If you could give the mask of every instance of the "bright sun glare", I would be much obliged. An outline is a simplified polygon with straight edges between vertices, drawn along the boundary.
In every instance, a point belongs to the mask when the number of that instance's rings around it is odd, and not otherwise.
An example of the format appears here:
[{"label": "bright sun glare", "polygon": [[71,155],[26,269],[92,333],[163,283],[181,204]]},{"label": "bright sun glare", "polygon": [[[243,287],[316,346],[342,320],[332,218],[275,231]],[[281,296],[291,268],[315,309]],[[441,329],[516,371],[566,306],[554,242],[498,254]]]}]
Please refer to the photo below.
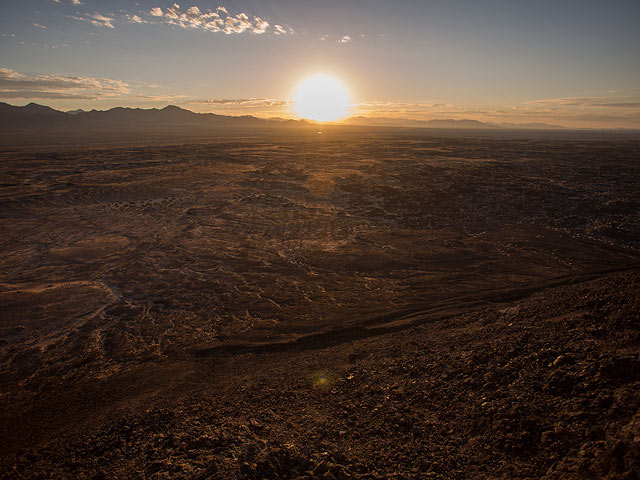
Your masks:
[{"label": "bright sun glare", "polygon": [[295,111],[300,117],[321,122],[337,120],[346,116],[350,102],[348,94],[343,85],[335,78],[331,76],[322,74],[317,74],[308,77],[300,83],[295,93],[294,106]]}]

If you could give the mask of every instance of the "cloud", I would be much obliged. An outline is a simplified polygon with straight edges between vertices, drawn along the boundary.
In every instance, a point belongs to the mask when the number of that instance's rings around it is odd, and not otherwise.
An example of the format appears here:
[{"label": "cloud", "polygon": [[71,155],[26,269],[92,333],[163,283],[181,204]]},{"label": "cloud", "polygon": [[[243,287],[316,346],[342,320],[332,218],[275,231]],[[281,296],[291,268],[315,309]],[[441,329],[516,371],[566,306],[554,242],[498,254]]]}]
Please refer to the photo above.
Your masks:
[{"label": "cloud", "polygon": [[32,23],[33,26],[43,29],[47,29],[47,27],[39,24],[37,23]]},{"label": "cloud", "polygon": [[598,106],[607,107],[611,107],[632,108],[640,108],[640,102],[619,102],[617,103],[604,103],[596,105]]},{"label": "cloud", "polygon": [[98,96],[94,95],[76,94],[60,92],[53,92],[31,91],[26,90],[17,92],[0,90],[0,98],[9,99],[52,99],[57,100],[61,99],[70,100],[95,100],[99,98]]},{"label": "cloud", "polygon": [[238,33],[242,33],[251,27],[252,25],[248,18],[246,14],[242,13],[235,17],[231,16],[226,17],[224,27],[222,30],[225,34]]},{"label": "cloud", "polygon": [[[168,24],[186,29],[199,30],[210,32],[220,32],[226,34],[241,34],[246,32],[256,35],[271,33],[277,35],[291,35],[295,33],[294,29],[288,26],[278,25],[273,26],[264,18],[257,16],[251,16],[243,12],[233,15],[222,5],[213,10],[209,9],[204,10],[196,5],[190,6],[184,11],[178,3],[174,3],[170,7],[152,7],[147,14],[141,12],[133,13],[126,13],[121,11],[122,17],[130,23]],[[115,28],[116,18],[95,12],[91,14],[78,14],[72,17],[77,20],[88,22],[98,27]]]},{"label": "cloud", "polygon": [[74,19],[88,22],[98,27],[105,27],[113,29],[114,28],[113,21],[114,23],[114,18],[109,17],[102,15],[98,13],[95,13],[84,16],[73,16]]},{"label": "cloud", "polygon": [[[79,0],[69,0],[69,1],[72,5],[77,6],[84,5],[82,4],[84,3]],[[51,0],[55,3],[61,4],[61,0]]]},{"label": "cloud", "polygon": [[[558,99],[554,102],[549,101],[507,106],[499,108],[479,105],[423,104],[418,103],[368,102],[357,105],[358,113],[370,116],[385,116],[422,119],[444,118],[471,119],[491,122],[528,123],[532,122],[553,124],[581,128],[640,128],[640,106],[635,108],[608,108],[604,106],[611,103],[617,105],[621,103],[610,97],[608,102],[600,100],[606,97]],[[600,106],[605,108],[590,108]],[[631,104],[636,102],[626,102]]]},{"label": "cloud", "polygon": [[183,104],[196,105],[213,105],[236,106],[261,107],[286,106],[288,102],[283,100],[252,98],[248,98],[246,99],[213,99],[191,100],[183,102]]},{"label": "cloud", "polygon": [[341,37],[339,41],[337,42],[342,43],[347,43],[351,41],[352,39],[352,37],[348,35],[344,35],[346,36]]},{"label": "cloud", "polygon": [[569,106],[599,107],[636,108],[640,107],[640,103],[639,99],[629,98],[597,97],[581,97],[577,98],[563,98],[543,99],[524,102],[525,105],[556,106],[560,106],[564,107]]},{"label": "cloud", "polygon": [[140,99],[147,101],[158,102],[163,102],[178,103],[186,97],[183,95],[150,95],[137,94],[129,98]]},{"label": "cloud", "polygon": [[295,34],[295,31],[290,27],[276,24],[275,26],[274,24],[274,34],[279,35],[290,35]]},{"label": "cloud", "polygon": [[[179,4],[175,3],[163,11],[161,7],[153,7],[148,14],[155,19],[154,23],[165,23],[187,29],[197,29],[212,32],[221,32],[227,34],[239,34],[247,32],[257,35],[261,35],[268,32],[270,25],[268,21],[258,16],[251,17],[247,14],[242,12],[232,16],[226,8],[221,6],[213,10],[204,11],[194,5],[183,11]],[[274,27],[274,34],[285,34],[294,32],[290,27],[279,27],[280,29]]]},{"label": "cloud", "polygon": [[265,20],[261,18],[256,16],[255,18],[254,16],[255,23],[252,27],[252,33],[257,34],[262,34],[266,32],[269,26],[269,23]]},{"label": "cloud", "polygon": [[384,108],[387,109],[401,109],[404,111],[413,110],[422,111],[426,109],[429,109],[445,107],[450,107],[453,105],[440,103],[416,102],[401,102],[370,101],[366,102],[360,102],[354,106],[359,107],[378,109]]},{"label": "cloud", "polygon": [[186,12],[186,15],[191,17],[194,18],[201,16],[202,14],[200,10],[197,6],[191,6],[193,7],[189,7]]},{"label": "cloud", "polygon": [[174,19],[178,19],[180,16],[180,6],[176,3],[174,3],[171,7],[167,8],[166,11],[165,15],[167,18]]},{"label": "cloud", "polygon": [[130,87],[127,83],[122,81],[102,78],[58,75],[53,74],[41,75],[25,75],[6,68],[0,68],[0,98],[51,99],[83,99],[114,98],[130,94]]},{"label": "cloud", "polygon": [[148,21],[143,19],[137,15],[125,15],[125,19],[126,17],[128,19],[130,23],[135,23],[139,24],[148,23]]},{"label": "cloud", "polygon": [[250,115],[266,117],[285,117],[289,116],[289,110],[290,102],[285,100],[269,98],[224,98],[202,99],[186,98],[174,102],[191,110],[203,113],[213,113],[230,115]]}]

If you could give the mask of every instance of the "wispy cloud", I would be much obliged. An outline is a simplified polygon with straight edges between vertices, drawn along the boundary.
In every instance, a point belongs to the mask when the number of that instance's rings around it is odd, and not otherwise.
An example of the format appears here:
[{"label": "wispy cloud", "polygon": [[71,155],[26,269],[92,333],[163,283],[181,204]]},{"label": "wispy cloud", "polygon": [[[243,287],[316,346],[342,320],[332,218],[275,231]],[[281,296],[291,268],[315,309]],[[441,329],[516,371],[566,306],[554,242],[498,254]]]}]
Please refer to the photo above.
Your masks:
[{"label": "wispy cloud", "polygon": [[259,107],[265,107],[284,106],[288,105],[288,102],[284,100],[252,98],[248,98],[244,99],[211,99],[189,100],[180,103],[187,105],[215,105],[236,106]]},{"label": "wispy cloud", "polygon": [[37,23],[32,23],[32,26],[34,26],[38,28],[45,29],[47,29],[47,27]]},{"label": "wispy cloud", "polygon": [[[200,111],[222,111],[234,114],[244,113],[285,114],[289,103],[285,100],[269,98],[218,98],[200,99],[165,91],[160,85],[136,82],[130,83],[114,79],[83,76],[71,76],[52,74],[26,75],[7,68],[0,68],[0,99],[51,100],[78,100],[104,102],[117,105],[139,105],[141,101],[146,104],[162,104],[173,103],[192,107]],[[159,88],[162,92],[154,93]]]},{"label": "wispy cloud", "polygon": [[272,27],[267,20],[258,16],[251,16],[243,12],[231,15],[225,7],[221,6],[213,10],[208,9],[202,10],[197,6],[192,6],[183,11],[179,4],[175,3],[164,10],[160,7],[153,7],[149,12],[149,16],[153,23],[163,23],[178,26],[185,29],[201,30],[211,32],[221,32],[227,34],[240,34],[245,32],[260,35],[271,32],[277,35],[285,35],[294,33],[293,29],[287,26],[276,25]]},{"label": "wispy cloud", "polygon": [[605,107],[636,108],[640,107],[640,101],[636,98],[624,97],[626,98],[602,97],[572,97],[568,98],[562,98],[542,99],[524,102],[525,105],[556,106],[572,106],[595,107]]},{"label": "wispy cloud", "polygon": [[43,75],[25,75],[6,68],[0,68],[0,98],[47,99],[93,99],[115,97],[130,94],[131,90],[129,85],[123,81],[102,78],[58,75],[53,74]]},{"label": "wispy cloud", "polygon": [[469,105],[433,102],[390,102],[373,101],[361,102],[353,106],[355,114],[371,117],[403,118],[417,120],[446,119],[471,119],[493,123],[543,123],[561,125],[568,127],[587,128],[640,128],[640,100],[636,97],[603,97],[560,98],[529,101],[518,104],[499,107],[487,105]]},{"label": "wispy cloud", "polygon": [[137,15],[126,14],[125,17],[130,23],[135,23],[139,24],[148,23],[148,21],[142,18]]},{"label": "wispy cloud", "polygon": [[0,91],[0,98],[7,99],[36,99],[59,100],[95,100],[100,98],[94,95],[77,94],[60,92],[54,92],[32,91],[25,90],[17,92],[11,91]]},{"label": "wispy cloud", "polygon": [[[287,25],[276,24],[272,26],[267,19],[242,12],[232,15],[223,5],[213,9],[202,9],[196,5],[191,6],[184,10],[178,3],[174,3],[168,7],[153,7],[146,13],[140,11],[134,12],[120,11],[119,15],[96,13],[77,14],[71,18],[81,21],[88,22],[98,27],[114,28],[118,21],[137,24],[173,25],[184,29],[199,30],[210,32],[220,32],[226,34],[236,34],[249,33],[255,35],[261,35],[270,33],[276,35],[295,35],[295,30]],[[78,0],[73,0],[74,5],[82,5]]]},{"label": "wispy cloud", "polygon": [[94,14],[90,14],[82,16],[73,16],[74,19],[88,22],[98,27],[105,27],[113,29],[114,27],[114,18],[105,16],[101,14],[97,13],[92,13]]},{"label": "wispy cloud", "polygon": [[283,26],[278,24],[276,24],[273,31],[275,35],[291,35],[295,33],[295,31],[291,28],[287,26]]},{"label": "wispy cloud", "polygon": [[290,117],[290,102],[281,99],[265,98],[216,98],[208,99],[186,98],[175,102],[185,108],[202,113],[213,113],[231,115],[251,115],[268,118],[275,117]]}]

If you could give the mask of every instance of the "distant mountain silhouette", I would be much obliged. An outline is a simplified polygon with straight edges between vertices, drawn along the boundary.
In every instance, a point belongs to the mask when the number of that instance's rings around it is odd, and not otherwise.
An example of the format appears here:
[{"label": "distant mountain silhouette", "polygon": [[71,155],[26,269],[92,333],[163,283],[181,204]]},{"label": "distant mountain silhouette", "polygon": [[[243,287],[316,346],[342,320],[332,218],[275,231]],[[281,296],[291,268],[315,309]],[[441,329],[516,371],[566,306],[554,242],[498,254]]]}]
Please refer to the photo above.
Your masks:
[{"label": "distant mountain silhouette", "polygon": [[113,130],[135,130],[161,127],[184,128],[205,128],[215,126],[243,127],[252,126],[262,126],[266,127],[271,124],[281,126],[295,121],[276,121],[257,118],[250,116],[226,116],[207,113],[203,114],[197,113],[171,105],[160,109],[146,109],[117,107],[105,111],[93,110],[89,111],[77,110],[65,113],[48,107],[32,103],[25,106],[14,106],[0,102],[0,127],[12,129],[63,129],[90,130],[100,129]]},{"label": "distant mountain silhouette", "polygon": [[14,106],[0,102],[0,146],[17,145],[66,145],[89,144],[180,142],[196,139],[200,140],[218,136],[242,136],[275,131],[297,133],[298,129],[310,128],[310,123],[303,121],[276,119],[263,119],[250,116],[228,116],[212,114],[200,114],[171,105],[161,109],[146,109],[117,107],[104,111],[93,110],[89,111],[77,110],[69,112],[58,111],[48,107],[31,103],[25,106]]},{"label": "distant mountain silhouette", "polygon": [[[25,106],[14,106],[0,102],[0,142],[7,144],[12,142],[36,144],[111,140],[116,141],[167,138],[179,139],[224,134],[237,134],[244,135],[253,131],[316,128],[315,122],[303,120],[290,120],[279,118],[264,119],[251,116],[228,116],[209,113],[197,113],[172,105],[159,109],[148,109],[117,107],[105,111],[93,110],[89,111],[77,110],[62,112],[46,106],[30,103]],[[493,124],[467,119],[455,120],[451,119],[417,120],[398,118],[356,116],[329,125],[343,125],[369,127],[396,127],[413,128],[487,130],[498,131],[510,129],[530,129],[541,130],[564,129],[560,126],[541,123],[511,123]]]},{"label": "distant mountain silhouette", "polygon": [[514,129],[565,129],[562,126],[539,123],[505,123],[497,124],[480,122],[476,120],[464,119],[459,120],[449,119],[417,120],[401,118],[377,117],[369,117],[355,116],[347,119],[339,123],[348,125],[379,126],[421,128],[462,129],[499,129],[503,128]]},{"label": "distant mountain silhouette", "polygon": [[537,122],[533,122],[531,123],[500,123],[499,125],[504,128],[525,129],[541,129],[545,130],[566,129],[566,127],[558,125],[553,124],[549,124]]},{"label": "distant mountain silhouette", "polygon": [[432,120],[417,120],[401,118],[377,117],[371,117],[355,116],[347,119],[339,123],[350,125],[375,126],[405,127],[414,128],[441,128],[446,129],[450,128],[459,129],[495,129],[500,127],[496,125],[485,123],[475,120],[466,119],[456,120],[452,119]]},{"label": "distant mountain silhouette", "polygon": [[9,128],[13,126],[17,126],[21,127],[25,125],[36,127],[40,127],[65,121],[68,114],[55,110],[49,107],[31,103],[22,107],[17,107],[4,103],[0,102],[0,127]]},{"label": "distant mountain silhouette", "polygon": [[[93,110],[89,111],[79,110],[64,112],[45,106],[32,103],[25,106],[14,106],[0,102],[0,127],[6,129],[29,130],[63,130],[72,129],[76,132],[89,131],[125,131],[129,132],[169,129],[209,130],[213,128],[263,128],[311,125],[310,122],[276,118],[264,119],[251,116],[228,116],[209,113],[197,113],[172,105],[160,109],[154,108],[148,109],[117,107],[105,111]],[[421,128],[458,129],[561,129],[565,127],[540,123],[507,123],[495,124],[466,119],[457,120],[451,119],[417,120],[399,118],[355,116],[336,123],[342,125],[375,126]]]}]

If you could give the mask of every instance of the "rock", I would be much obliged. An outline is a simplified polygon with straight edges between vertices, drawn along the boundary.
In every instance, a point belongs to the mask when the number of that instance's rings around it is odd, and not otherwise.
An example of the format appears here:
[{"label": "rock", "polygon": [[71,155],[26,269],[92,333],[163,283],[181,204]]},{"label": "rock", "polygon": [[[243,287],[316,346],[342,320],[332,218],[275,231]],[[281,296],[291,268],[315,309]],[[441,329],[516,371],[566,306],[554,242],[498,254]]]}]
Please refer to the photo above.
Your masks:
[{"label": "rock", "polygon": [[321,462],[317,464],[315,468],[313,469],[313,473],[316,475],[322,474],[328,471],[329,467],[325,461],[321,461]]},{"label": "rock", "polygon": [[573,359],[570,355],[566,354],[561,354],[563,355],[559,355],[553,362],[552,364],[555,368],[556,367],[571,363]]},{"label": "rock", "polygon": [[255,419],[253,418],[250,419],[250,424],[253,428],[258,429],[262,429],[263,427],[263,425]]}]

